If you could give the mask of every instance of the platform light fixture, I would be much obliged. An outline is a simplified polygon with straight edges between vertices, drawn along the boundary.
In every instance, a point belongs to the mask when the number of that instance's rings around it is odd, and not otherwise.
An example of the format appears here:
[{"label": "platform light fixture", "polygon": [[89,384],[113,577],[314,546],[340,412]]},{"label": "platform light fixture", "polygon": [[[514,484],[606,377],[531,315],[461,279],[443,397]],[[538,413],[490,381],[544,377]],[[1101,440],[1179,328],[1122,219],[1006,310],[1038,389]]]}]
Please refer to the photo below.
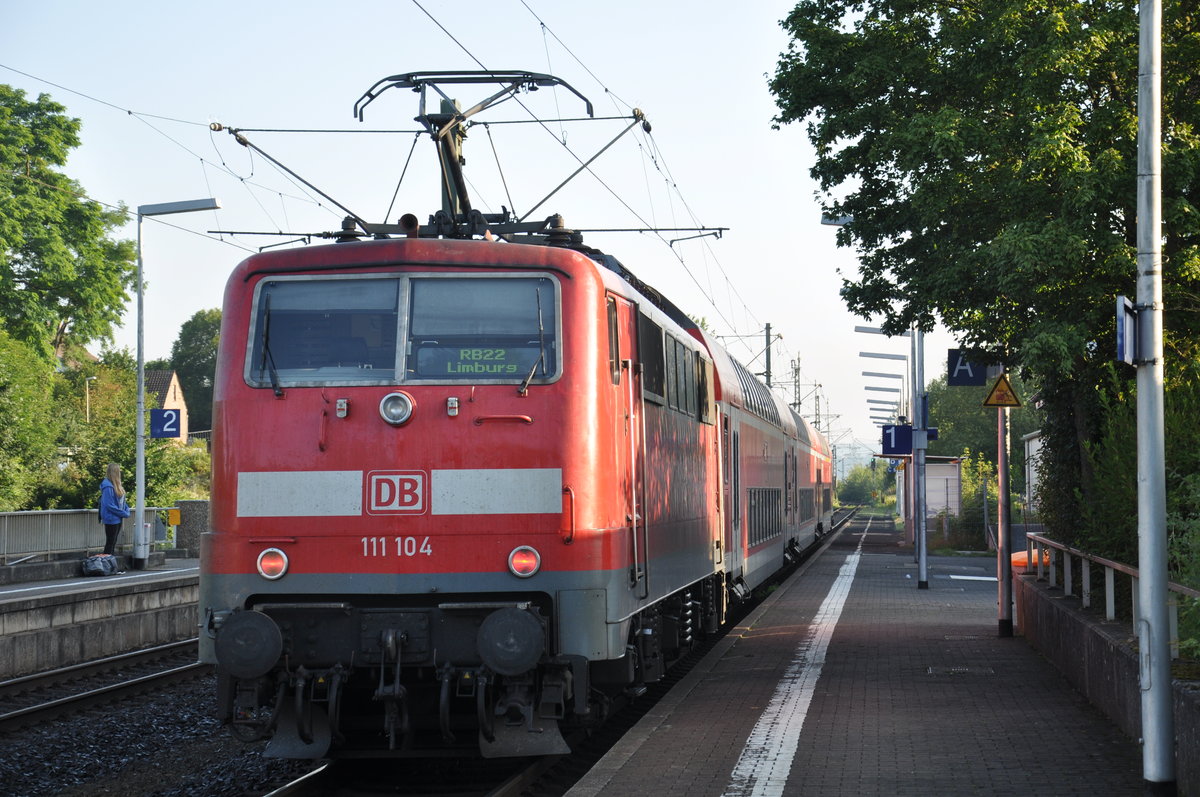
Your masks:
[{"label": "platform light fixture", "polygon": [[141,205],[137,209],[137,358],[136,457],[136,495],[133,560],[133,566],[138,569],[145,568],[149,550],[149,541],[144,520],[145,486],[145,378],[144,339],[144,292],[142,238],[143,217],[154,216],[218,209],[222,206],[216,197],[193,200]]}]

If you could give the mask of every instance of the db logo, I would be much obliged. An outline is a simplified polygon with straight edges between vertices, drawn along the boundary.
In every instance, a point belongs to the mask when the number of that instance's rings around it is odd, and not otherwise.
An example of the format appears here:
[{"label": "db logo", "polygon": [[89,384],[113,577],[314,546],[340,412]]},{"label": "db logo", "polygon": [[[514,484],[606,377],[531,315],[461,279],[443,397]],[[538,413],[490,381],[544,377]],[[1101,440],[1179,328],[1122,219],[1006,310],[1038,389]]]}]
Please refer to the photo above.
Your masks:
[{"label": "db logo", "polygon": [[426,508],[425,489],[427,478],[425,473],[420,471],[376,471],[368,473],[367,488],[367,505],[369,514],[409,513],[422,514]]}]

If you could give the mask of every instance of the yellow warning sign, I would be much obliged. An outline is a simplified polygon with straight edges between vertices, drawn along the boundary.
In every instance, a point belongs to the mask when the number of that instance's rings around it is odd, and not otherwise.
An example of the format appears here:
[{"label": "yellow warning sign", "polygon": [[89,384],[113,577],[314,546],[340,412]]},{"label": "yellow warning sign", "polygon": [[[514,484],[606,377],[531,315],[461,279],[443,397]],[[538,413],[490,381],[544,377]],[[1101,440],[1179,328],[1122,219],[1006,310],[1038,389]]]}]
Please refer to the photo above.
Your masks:
[{"label": "yellow warning sign", "polygon": [[991,389],[983,404],[984,407],[1009,408],[1022,406],[1020,401],[1007,378],[1007,374],[1001,374]]}]

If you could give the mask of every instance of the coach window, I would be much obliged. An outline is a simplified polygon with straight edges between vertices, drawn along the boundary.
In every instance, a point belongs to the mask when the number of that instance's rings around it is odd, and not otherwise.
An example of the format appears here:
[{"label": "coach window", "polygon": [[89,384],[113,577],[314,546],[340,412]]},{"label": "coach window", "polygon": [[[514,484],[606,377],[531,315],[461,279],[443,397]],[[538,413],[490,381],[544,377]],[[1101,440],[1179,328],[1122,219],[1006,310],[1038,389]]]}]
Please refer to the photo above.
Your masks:
[{"label": "coach window", "polygon": [[535,384],[551,381],[559,373],[559,316],[556,283],[548,277],[414,277],[410,279],[408,328],[405,355],[405,381],[492,381],[520,383],[527,379]]},{"label": "coach window", "polygon": [[398,280],[390,279],[343,278],[339,279],[279,279],[263,281],[258,290],[256,310],[247,350],[246,380],[255,387],[320,384],[387,383],[395,380]]}]

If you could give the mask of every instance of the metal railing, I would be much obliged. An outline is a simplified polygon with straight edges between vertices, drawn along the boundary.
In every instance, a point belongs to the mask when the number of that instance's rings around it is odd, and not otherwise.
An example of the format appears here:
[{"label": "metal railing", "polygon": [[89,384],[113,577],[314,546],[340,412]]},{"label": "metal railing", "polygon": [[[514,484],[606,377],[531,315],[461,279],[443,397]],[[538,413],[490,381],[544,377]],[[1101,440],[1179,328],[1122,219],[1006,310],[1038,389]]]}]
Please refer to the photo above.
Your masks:
[{"label": "metal railing", "polygon": [[[1131,601],[1132,632],[1137,635],[1136,623],[1139,616],[1138,597],[1139,572],[1137,568],[1087,553],[1036,534],[1026,534],[1027,561],[1026,573],[1036,569],[1036,576],[1039,581],[1047,581],[1051,588],[1058,587],[1059,558],[1061,554],[1062,587],[1064,595],[1075,597],[1075,568],[1078,561],[1080,593],[1079,597],[1084,608],[1092,607],[1091,567],[1096,564],[1104,569],[1105,614],[1107,620],[1117,620],[1117,573],[1129,578],[1132,596]],[[1179,595],[1200,599],[1200,591],[1170,581],[1168,585],[1168,604],[1171,659],[1179,658],[1179,626],[1178,621]]]},{"label": "metal railing", "polygon": [[[99,523],[96,509],[70,509],[21,512],[0,512],[0,564],[11,565],[55,555],[103,548],[105,540],[103,525]],[[150,538],[153,542],[166,539],[166,528],[160,516],[161,509],[146,507],[147,524],[152,524]],[[124,548],[132,543],[133,519],[128,517],[123,524],[119,547]]]}]

